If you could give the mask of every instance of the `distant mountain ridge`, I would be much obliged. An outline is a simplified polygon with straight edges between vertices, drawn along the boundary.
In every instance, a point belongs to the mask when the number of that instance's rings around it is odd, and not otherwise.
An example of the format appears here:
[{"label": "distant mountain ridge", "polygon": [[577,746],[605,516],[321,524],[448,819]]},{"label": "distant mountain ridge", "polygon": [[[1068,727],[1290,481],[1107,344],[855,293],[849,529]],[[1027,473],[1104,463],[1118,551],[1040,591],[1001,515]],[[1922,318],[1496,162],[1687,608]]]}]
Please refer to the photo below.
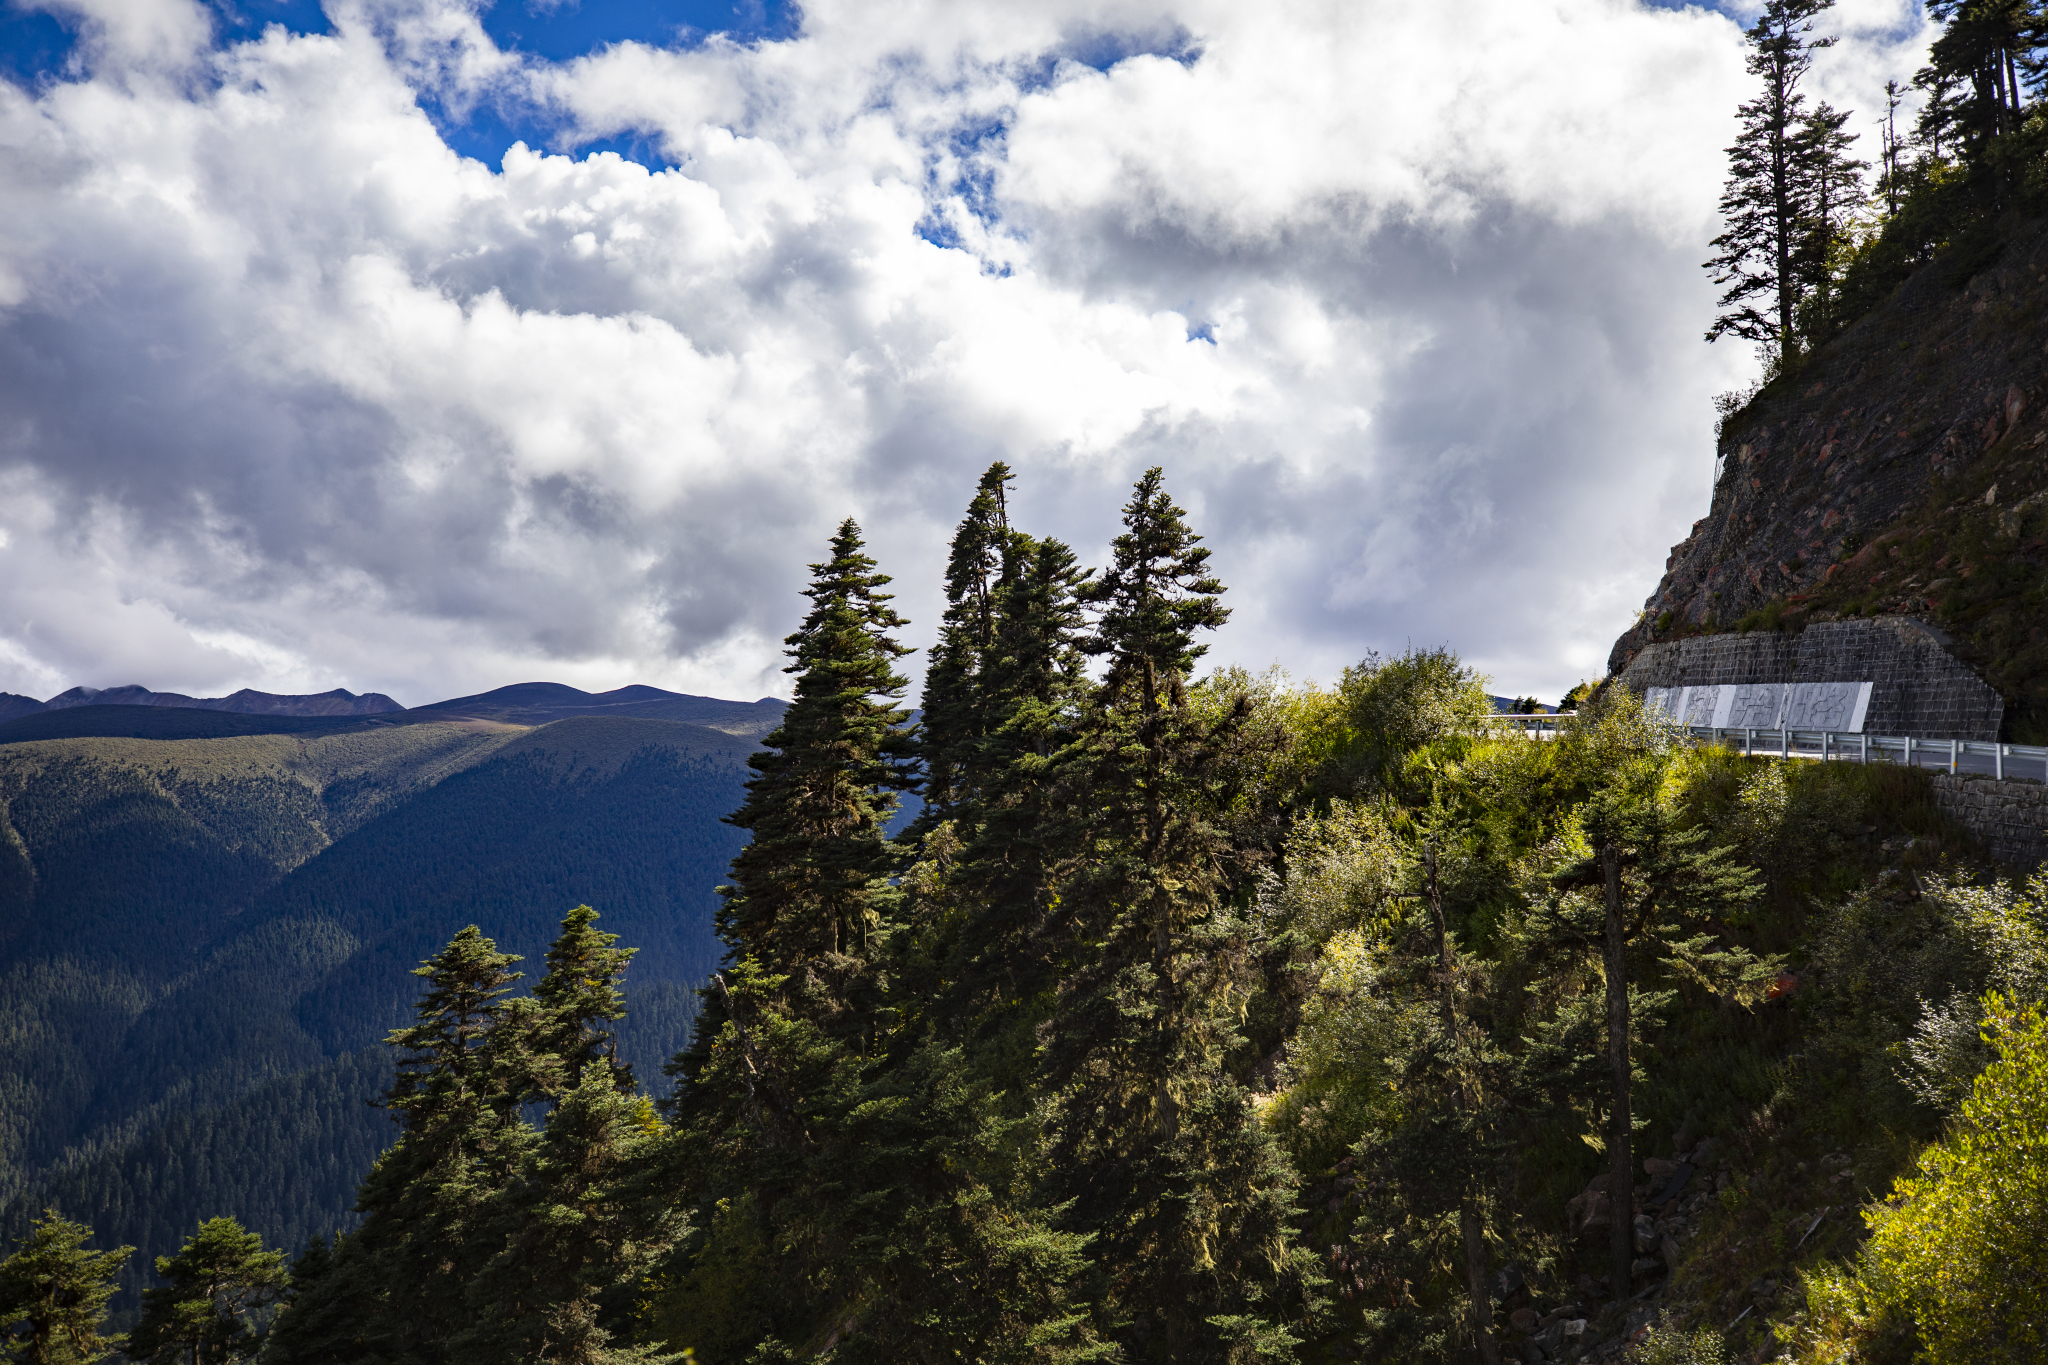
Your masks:
[{"label": "distant mountain ridge", "polygon": [[322,694],[272,694],[245,688],[223,698],[196,698],[185,694],[158,692],[133,684],[109,688],[74,687],[44,701],[14,694],[0,694],[0,722],[48,710],[107,705],[187,708],[244,714],[307,717],[350,716],[385,714],[406,710],[399,702],[382,693],[355,694],[339,687]]},{"label": "distant mountain ridge", "polygon": [[107,689],[73,688],[46,701],[0,692],[0,743],[75,737],[193,738],[262,733],[267,721],[175,721],[162,712],[195,711],[282,721],[402,725],[478,721],[532,727],[569,719],[602,718],[673,721],[702,726],[757,741],[777,726],[786,703],[774,698],[740,702],[633,685],[595,694],[554,682],[527,682],[409,709],[382,693],[354,694],[342,689],[311,695],[278,695],[245,689],[225,698],[201,699],[132,685]]},{"label": "distant mountain ridge", "polygon": [[554,682],[526,682],[412,709],[406,718],[422,720],[477,719],[524,725],[541,725],[572,718],[604,716],[635,719],[679,721],[713,728],[750,739],[764,736],[779,723],[786,702],[768,697],[749,703],[671,692],[645,685],[633,685],[595,694]]}]

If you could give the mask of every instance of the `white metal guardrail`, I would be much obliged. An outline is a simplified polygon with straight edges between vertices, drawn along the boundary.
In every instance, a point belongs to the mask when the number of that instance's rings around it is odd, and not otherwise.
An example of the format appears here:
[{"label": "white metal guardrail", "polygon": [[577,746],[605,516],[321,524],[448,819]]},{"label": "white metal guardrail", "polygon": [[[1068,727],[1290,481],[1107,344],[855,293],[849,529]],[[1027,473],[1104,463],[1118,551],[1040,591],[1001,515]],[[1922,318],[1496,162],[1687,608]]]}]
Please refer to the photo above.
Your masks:
[{"label": "white metal guardrail", "polygon": [[[1682,727],[1697,741],[1726,745],[1743,753],[1758,756],[1867,763],[1894,762],[1915,766],[1944,768],[1950,772],[1986,773],[2001,780],[2022,779],[2048,782],[2048,747],[1952,739],[1943,740],[1816,730],[1764,730],[1703,726]],[[1544,738],[1554,735],[1563,716],[1551,715],[1497,715],[1492,720]]]}]

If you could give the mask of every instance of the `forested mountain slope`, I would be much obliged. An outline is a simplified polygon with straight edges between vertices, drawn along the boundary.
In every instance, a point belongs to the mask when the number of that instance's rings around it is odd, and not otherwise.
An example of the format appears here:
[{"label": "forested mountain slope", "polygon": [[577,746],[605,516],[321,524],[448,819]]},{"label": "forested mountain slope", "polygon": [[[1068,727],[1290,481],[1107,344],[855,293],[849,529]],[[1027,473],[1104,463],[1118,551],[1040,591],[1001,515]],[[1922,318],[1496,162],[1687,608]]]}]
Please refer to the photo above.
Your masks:
[{"label": "forested mountain slope", "polygon": [[643,950],[627,983],[636,1011],[621,1044],[650,1080],[688,1031],[694,984],[713,963],[712,894],[742,837],[720,820],[738,802],[751,740],[679,722],[594,716],[535,728],[441,724],[171,741],[101,738],[0,744],[0,1185],[10,1232],[48,1198],[154,1254],[197,1218],[230,1211],[286,1246],[343,1221],[355,1180],[390,1133],[386,1118],[362,1102],[380,1088],[386,1064],[377,1043],[412,1004],[411,967],[467,922],[488,920],[508,950],[537,955],[567,908],[586,901]]}]

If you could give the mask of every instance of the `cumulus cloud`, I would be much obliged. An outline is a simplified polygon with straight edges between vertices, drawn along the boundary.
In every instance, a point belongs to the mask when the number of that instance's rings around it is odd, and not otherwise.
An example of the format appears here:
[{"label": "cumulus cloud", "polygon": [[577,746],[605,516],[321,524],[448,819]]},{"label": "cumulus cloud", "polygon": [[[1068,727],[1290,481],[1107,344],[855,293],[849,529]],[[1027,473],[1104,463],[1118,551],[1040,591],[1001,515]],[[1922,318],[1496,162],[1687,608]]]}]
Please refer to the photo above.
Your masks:
[{"label": "cumulus cloud", "polygon": [[[1711,394],[1746,377],[1750,356],[1699,344],[1713,298],[1700,269],[1744,77],[1735,19],[1616,0],[1476,0],[1457,6],[1148,0],[982,4],[819,0],[787,42],[616,45],[558,64],[499,50],[471,7],[445,0],[335,0],[331,32],[218,45],[186,0],[64,0],[97,34],[65,77],[0,91],[0,527],[0,688],[46,695],[68,684],[385,690],[413,703],[533,676],[603,687],[634,680],[743,697],[773,690],[807,561],[844,514],[858,515],[927,639],[945,540],[981,467],[1001,457],[1019,469],[1019,520],[1098,556],[1130,479],[1153,462],[1208,536],[1237,612],[1213,656],[1325,676],[1369,650],[1448,641],[1510,688],[1555,692],[1598,668],[1709,491]],[[1846,90],[1912,68],[1924,39],[1901,3],[1860,0],[1825,77]],[[510,148],[496,170],[451,151],[428,111],[511,110],[549,136]],[[574,149],[630,132],[660,148],[660,168]]]}]

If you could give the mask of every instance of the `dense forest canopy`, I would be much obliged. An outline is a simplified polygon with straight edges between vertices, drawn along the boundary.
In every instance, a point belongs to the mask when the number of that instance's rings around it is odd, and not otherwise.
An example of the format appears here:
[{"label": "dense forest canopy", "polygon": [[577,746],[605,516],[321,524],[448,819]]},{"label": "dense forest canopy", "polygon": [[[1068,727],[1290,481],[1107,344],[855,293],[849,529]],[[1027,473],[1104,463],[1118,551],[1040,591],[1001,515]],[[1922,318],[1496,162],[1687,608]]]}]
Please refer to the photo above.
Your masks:
[{"label": "dense forest canopy", "polygon": [[[752,837],[734,859],[716,922],[725,951],[664,1085],[620,1056],[633,955],[587,906],[568,912],[536,973],[473,925],[418,967],[412,1023],[392,1033],[382,1101],[396,1136],[361,1176],[353,1228],[311,1240],[286,1269],[253,1231],[215,1217],[166,1257],[125,1347],[132,1359],[278,1362],[1544,1359],[1654,1345],[1664,1359],[1717,1359],[1730,1296],[1777,1305],[1749,1327],[1863,1350],[2032,1340],[2011,1286],[2038,1272],[2032,1206],[2002,1209],[1991,1282],[1959,1298],[1937,1247],[1962,1234],[1976,1182],[2032,1175],[2031,1156],[1980,1138],[2025,1105],[2045,1045],[2034,1009],[2048,980],[2048,887],[1973,874],[1916,771],[1754,760],[1688,745],[1615,688],[1590,694],[1549,743],[1492,727],[1483,681],[1444,649],[1366,658],[1329,689],[1198,664],[1228,594],[1158,469],[1137,482],[1103,570],[1007,522],[1008,469],[985,476],[956,538],[937,657],[912,724],[887,583],[849,520],[813,569],[809,612],[788,643],[796,697],[759,752],[732,824]],[[28,1359],[88,1359],[112,1347],[99,1312],[127,1255],[50,1208],[0,1274],[14,1339]],[[1791,1154],[1844,1155],[1872,1190],[1950,1126],[1863,1238],[1835,1183],[1814,1217]],[[1783,1258],[1789,1205],[1818,1317],[1743,1281],[1759,1257]],[[917,822],[890,836],[900,792],[927,798]]]}]

